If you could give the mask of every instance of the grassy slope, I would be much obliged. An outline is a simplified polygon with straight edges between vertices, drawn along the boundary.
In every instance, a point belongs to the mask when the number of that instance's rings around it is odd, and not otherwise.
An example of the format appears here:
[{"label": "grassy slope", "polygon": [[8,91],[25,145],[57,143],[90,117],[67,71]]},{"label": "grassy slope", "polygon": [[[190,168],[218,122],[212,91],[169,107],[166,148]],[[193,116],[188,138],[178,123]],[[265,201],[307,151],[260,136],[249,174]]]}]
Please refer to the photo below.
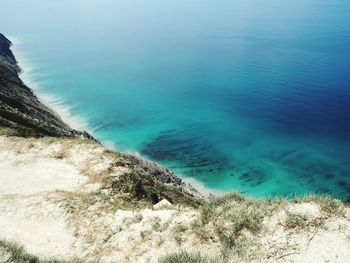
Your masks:
[{"label": "grassy slope", "polygon": [[[240,259],[250,263],[251,256],[256,257],[255,253],[259,253],[259,250],[249,252],[247,248],[256,247],[257,235],[264,233],[265,229],[264,220],[269,219],[278,212],[282,211],[286,211],[286,217],[283,228],[287,231],[297,231],[312,232],[316,229],[323,229],[327,221],[332,218],[344,218],[346,206],[342,202],[327,195],[323,196],[311,195],[301,198],[295,198],[291,200],[280,198],[272,200],[268,199],[259,200],[245,197],[239,194],[230,194],[225,196],[217,198],[196,208],[199,212],[197,218],[190,225],[183,224],[174,229],[174,239],[181,243],[181,239],[186,238],[186,235],[192,235],[204,243],[212,239],[217,239],[220,249],[220,254],[215,256],[208,256],[199,252],[194,252],[189,248],[192,252],[181,250],[179,252],[171,253],[159,259],[159,263],[174,262],[192,263],[197,262],[207,263],[218,262],[229,262],[233,258]],[[9,260],[4,262],[36,262],[40,263],[57,262],[66,262],[54,259],[46,260],[41,260],[37,257],[29,254],[21,247],[13,243],[4,241],[0,241],[0,252],[5,251],[10,255]],[[304,204],[307,203],[314,203],[320,208],[320,214],[316,217],[311,219],[306,216],[287,211],[287,206],[295,204]],[[84,210],[88,208],[90,202],[84,202],[87,206]],[[124,209],[135,209],[135,207],[124,207]],[[98,202],[104,202],[102,199]]]}]

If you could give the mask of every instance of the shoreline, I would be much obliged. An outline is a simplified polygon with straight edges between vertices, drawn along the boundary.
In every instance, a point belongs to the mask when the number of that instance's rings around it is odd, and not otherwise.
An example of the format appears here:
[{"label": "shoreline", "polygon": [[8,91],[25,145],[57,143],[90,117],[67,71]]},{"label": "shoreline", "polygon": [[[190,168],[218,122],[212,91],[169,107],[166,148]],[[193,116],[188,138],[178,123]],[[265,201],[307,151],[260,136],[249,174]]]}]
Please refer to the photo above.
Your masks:
[{"label": "shoreline", "polygon": [[[350,256],[350,207],[338,200],[328,196],[311,196],[290,200],[283,198],[273,200],[252,198],[245,194],[232,193],[221,197],[206,196],[184,180],[164,167],[137,155],[109,150],[92,137],[81,136],[82,132],[73,130],[48,108],[38,101],[32,90],[23,84],[17,73],[19,68],[8,50],[3,64],[0,80],[4,91],[1,98],[3,128],[24,129],[19,125],[33,129],[33,137],[24,132],[17,136],[6,133],[0,134],[0,167],[4,167],[0,177],[4,182],[0,186],[0,262],[27,262],[29,258],[36,263],[59,262],[114,262],[151,263],[216,262],[220,263],[235,262],[287,263],[292,262],[345,262]],[[54,122],[64,127],[56,132]],[[22,112],[31,122],[23,122]],[[11,99],[11,94],[16,95],[17,105]],[[46,124],[46,133],[41,131],[42,123]],[[17,119],[5,114],[13,112]],[[4,122],[5,116],[10,121]],[[11,121],[17,125],[10,126]]]},{"label": "shoreline", "polygon": [[[18,65],[22,71],[18,74],[23,83],[31,89],[37,97],[39,101],[56,113],[60,118],[72,128],[81,131],[86,131],[94,137],[97,137],[93,129],[89,123],[89,121],[80,116],[73,114],[71,109],[72,107],[64,103],[64,99],[59,98],[45,92],[41,84],[32,80],[30,74],[36,66],[30,66],[26,61],[30,60],[25,56],[25,52],[21,51],[20,46],[24,44],[19,38],[10,36],[9,38],[12,43],[11,49],[16,59]],[[207,187],[201,182],[195,179],[176,173],[176,174],[183,182],[192,186],[201,194],[205,196],[222,196],[231,192]],[[115,142],[109,140],[101,141],[100,139],[96,138],[107,150],[119,151]],[[165,166],[144,156],[138,152],[130,151],[123,151],[123,153],[132,155],[145,160],[156,164],[167,169]]]},{"label": "shoreline", "polygon": [[[33,75],[35,76],[36,69],[42,70],[41,66],[31,65],[30,60],[32,59],[26,56],[27,51],[23,51],[24,41],[17,37],[8,37],[12,44],[10,48],[13,52],[19,67],[21,68],[21,72],[18,74],[20,79],[32,90],[40,102],[48,107],[60,117],[62,121],[68,124],[72,128],[81,131],[86,131],[94,137],[107,149],[115,151],[119,151],[117,146],[118,144],[110,140],[99,140],[93,127],[86,118],[79,116],[79,114],[74,114],[72,110],[73,106],[68,105],[70,104],[65,103],[64,98],[45,92],[45,87],[38,81],[33,80]],[[208,187],[202,182],[194,178],[189,177],[180,173],[174,173],[186,183],[191,185],[201,193],[205,195],[210,195],[221,196],[233,192],[241,192],[239,188],[233,188],[229,190]],[[125,150],[123,152],[143,159],[155,163],[160,166],[167,168],[167,166],[160,163],[145,156],[138,152]],[[244,193],[243,194],[248,197],[253,197],[261,199],[267,199],[272,197],[268,195],[258,196],[254,194]],[[303,196],[314,192],[309,192],[298,196]],[[295,196],[292,192],[290,196]],[[284,197],[289,198],[289,196],[284,196]],[[272,198],[277,198],[277,196]]]},{"label": "shoreline", "polygon": [[[39,81],[34,81],[30,74],[37,69],[42,69],[39,67],[30,65],[29,61],[31,60],[20,47],[24,45],[24,41],[17,37],[9,37],[9,39],[12,43],[11,49],[16,59],[18,65],[22,71],[18,74],[20,79],[32,90],[40,102],[48,107],[60,117],[63,122],[67,123],[70,127],[79,131],[86,131],[94,137],[107,149],[120,152],[116,143],[110,140],[100,140],[88,120],[72,112],[72,107],[65,103],[63,98],[45,92],[45,87]],[[248,197],[263,199],[278,198],[278,196],[273,197],[268,195],[258,196],[254,194],[242,193],[239,188],[235,188],[228,190],[207,187],[204,183],[194,178],[189,177],[180,173],[175,173],[182,181],[193,186],[199,192],[206,195],[222,196],[234,192],[241,193]],[[154,163],[162,167],[167,168],[167,166],[162,164],[143,155],[138,152],[125,150],[123,152]],[[303,194],[292,194],[282,197],[289,198],[295,196],[306,196],[309,194],[319,194],[314,192],[310,191]]]},{"label": "shoreline", "polygon": [[21,69],[21,71],[18,75],[25,85],[29,87],[35,94],[40,102],[47,106],[52,110],[65,122],[72,128],[74,129],[83,131],[84,130],[90,133],[90,134],[94,134],[93,129],[89,124],[87,120],[82,117],[72,113],[72,107],[64,103],[64,99],[54,95],[46,93],[42,87],[40,83],[33,81],[30,76],[31,73],[35,67],[28,65],[28,59],[23,52],[20,47],[23,43],[20,38],[12,37],[8,37],[12,43],[11,49],[13,52],[16,59],[18,65]]}]

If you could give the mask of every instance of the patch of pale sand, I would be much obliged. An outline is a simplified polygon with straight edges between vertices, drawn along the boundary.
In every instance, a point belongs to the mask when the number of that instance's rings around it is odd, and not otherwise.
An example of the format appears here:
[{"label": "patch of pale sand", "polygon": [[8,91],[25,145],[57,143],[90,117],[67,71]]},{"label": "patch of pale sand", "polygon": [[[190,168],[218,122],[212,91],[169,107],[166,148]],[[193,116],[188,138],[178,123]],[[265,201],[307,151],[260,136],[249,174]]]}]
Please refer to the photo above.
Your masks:
[{"label": "patch of pale sand", "polygon": [[59,190],[74,191],[87,179],[80,175],[78,169],[64,160],[49,158],[33,158],[29,155],[23,154],[18,155],[1,150],[0,151],[0,194],[32,194],[40,192]]},{"label": "patch of pale sand", "polygon": [[[84,224],[87,223],[87,226],[81,226],[76,245],[80,247],[86,257],[90,258],[101,259],[101,262],[131,262],[135,263],[152,262],[156,262],[159,257],[175,251],[192,249],[209,252],[213,255],[219,253],[219,247],[210,243],[202,244],[195,238],[190,228],[191,223],[198,217],[198,212],[189,208],[178,208],[157,210],[149,209],[143,209],[139,211],[131,211],[119,210],[112,214],[107,214],[95,216],[97,212],[91,206],[89,210],[91,214],[89,222],[79,221]],[[92,230],[94,243],[83,242],[90,235]],[[186,229],[176,234],[177,225],[184,225]],[[182,241],[180,245],[175,239],[175,234],[182,235]],[[101,244],[97,248],[96,244]]]},{"label": "patch of pale sand", "polygon": [[[51,142],[45,139],[9,138],[11,137],[0,136],[0,194],[31,194],[38,192],[59,190],[74,191],[85,184],[87,179],[83,172],[87,167],[94,172],[100,172],[106,170],[114,159],[105,157],[101,154],[104,150],[102,146],[95,144],[74,143],[74,141],[68,140],[63,140]],[[90,184],[85,187],[84,191],[97,191],[101,186],[97,184]]]},{"label": "patch of pale sand", "polygon": [[299,253],[300,254],[294,254],[285,258],[291,262],[312,263],[321,263],[325,262],[338,263],[344,263],[350,261],[350,242],[346,236],[336,231],[322,231],[315,235],[309,244],[305,244]]},{"label": "patch of pale sand", "polygon": [[[65,220],[68,216],[63,209],[48,200],[44,191],[64,190],[73,191],[83,183],[85,177],[79,173],[87,166],[89,171],[100,172],[108,168],[113,160],[113,156],[103,155],[104,150],[100,145],[76,144],[63,140],[53,142],[42,140],[0,137],[0,238],[12,239],[22,244],[32,253],[46,257],[55,256],[64,259],[75,255],[98,259],[102,256],[103,262],[156,262],[158,257],[178,250],[193,250],[205,252],[211,255],[217,254],[220,250],[218,242],[210,241],[203,244],[192,233],[189,226],[198,216],[198,211],[191,209],[168,208],[159,210],[145,209],[138,211],[128,211],[118,210],[115,214],[101,211],[98,205],[90,207],[88,212],[78,219],[79,235],[75,236]],[[349,219],[332,218],[327,230],[319,230],[316,234],[303,231],[289,231],[283,227],[287,212],[281,211],[264,222],[267,229],[266,234],[258,238],[262,248],[260,256],[249,262],[344,262],[350,258]],[[303,214],[311,218],[317,217],[320,213],[318,205],[312,203],[288,204],[286,211],[296,214]],[[180,224],[188,227],[180,233],[182,240],[180,245],[174,238],[176,229]],[[91,182],[86,188],[96,192],[101,186],[97,183]],[[116,168],[116,174],[128,171]],[[27,196],[15,195],[4,195],[15,193],[27,194]],[[90,242],[87,237],[93,237]],[[346,213],[350,216],[349,208]]]},{"label": "patch of pale sand", "polygon": [[[263,248],[261,251],[262,262],[277,262],[310,263],[320,263],[324,262],[337,263],[349,262],[350,254],[350,222],[349,217],[350,209],[346,208],[345,212],[347,216],[343,218],[334,216],[326,221],[325,226],[315,229],[313,228],[308,231],[307,229],[294,230],[292,231],[285,229],[283,225],[286,218],[286,212],[282,210],[271,217],[269,220],[265,221],[265,225],[267,228],[267,232],[263,238],[259,241]],[[311,219],[320,214],[317,204],[311,203],[304,203],[300,204],[289,204],[286,211],[308,216]],[[311,209],[307,212],[305,209]]]},{"label": "patch of pale sand", "polygon": [[309,218],[315,218],[319,216],[320,216],[320,209],[318,205],[312,202],[307,202],[309,203],[304,202],[306,203],[288,204],[287,209],[290,213],[295,214],[307,216]]},{"label": "patch of pale sand", "polygon": [[87,163],[92,164],[92,169],[96,169],[95,172],[101,171],[107,168],[111,160],[107,160],[107,158],[102,158],[102,153],[104,152],[104,148],[100,145],[96,144],[75,144],[69,141],[64,143],[64,148],[68,154],[67,158],[73,165],[78,166],[83,168],[82,166]]},{"label": "patch of pale sand", "polygon": [[65,221],[65,212],[57,205],[49,201],[47,197],[42,195],[22,196],[15,195],[9,196],[0,196],[0,239],[12,240],[23,245],[31,253],[45,258],[52,257],[56,257],[69,259],[76,256],[73,246],[75,239],[72,232],[67,229]]},{"label": "patch of pale sand", "polygon": [[170,208],[172,207],[172,205],[168,200],[164,199],[162,200],[156,204],[154,206],[153,204],[153,209],[156,210],[158,210]]},{"label": "patch of pale sand", "polygon": [[271,248],[282,247],[286,242],[286,234],[282,225],[285,220],[287,216],[286,212],[283,210],[281,210],[270,217],[265,219],[263,222],[263,224],[266,230],[266,235],[262,238],[261,243],[261,244],[267,248],[266,251],[273,249]]}]

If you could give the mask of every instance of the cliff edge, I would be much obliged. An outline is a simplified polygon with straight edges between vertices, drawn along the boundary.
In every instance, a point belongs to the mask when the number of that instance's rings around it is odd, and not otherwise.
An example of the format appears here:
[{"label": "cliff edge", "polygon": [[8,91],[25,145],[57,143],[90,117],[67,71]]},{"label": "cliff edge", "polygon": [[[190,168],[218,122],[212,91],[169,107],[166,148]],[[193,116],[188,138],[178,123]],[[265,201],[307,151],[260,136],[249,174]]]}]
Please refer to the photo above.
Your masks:
[{"label": "cliff edge", "polygon": [[27,136],[57,136],[74,137],[81,136],[89,138],[89,133],[77,131],[69,127],[55,112],[45,105],[38,99],[30,88],[25,85],[19,77],[21,70],[10,48],[12,44],[5,36],[0,33],[0,125],[8,128],[8,132],[12,132],[14,135]]},{"label": "cliff edge", "polygon": [[133,155],[112,151],[106,148],[86,133],[74,130],[64,123],[57,114],[39,101],[32,91],[19,78],[20,69],[10,49],[11,42],[0,34],[0,263],[24,263],[113,262],[190,263],[285,262],[317,263],[326,262],[340,263],[348,262],[350,255],[350,209],[348,205],[329,196],[312,195],[301,198],[256,199],[233,193],[220,197],[208,199],[167,169],[155,163]]},{"label": "cliff edge", "polygon": [[[71,128],[51,109],[45,105],[37,98],[32,90],[23,83],[19,76],[21,70],[17,63],[15,57],[10,49],[11,43],[6,37],[0,34],[0,134],[25,137],[39,137],[49,136],[51,137],[85,139],[97,143],[99,142],[86,132],[77,131]],[[196,199],[200,194],[192,187],[184,182],[172,172],[154,163],[133,155],[118,153],[124,159],[118,164],[127,167],[132,167],[132,170],[138,170],[132,175],[128,174],[128,179],[130,183],[128,190],[135,196],[155,202],[161,197],[170,199],[175,203],[178,198],[182,202],[201,203],[200,198]],[[164,189],[171,186],[175,188],[168,192]],[[160,184],[167,184],[166,188],[160,185]],[[162,188],[162,191],[156,188]]]}]

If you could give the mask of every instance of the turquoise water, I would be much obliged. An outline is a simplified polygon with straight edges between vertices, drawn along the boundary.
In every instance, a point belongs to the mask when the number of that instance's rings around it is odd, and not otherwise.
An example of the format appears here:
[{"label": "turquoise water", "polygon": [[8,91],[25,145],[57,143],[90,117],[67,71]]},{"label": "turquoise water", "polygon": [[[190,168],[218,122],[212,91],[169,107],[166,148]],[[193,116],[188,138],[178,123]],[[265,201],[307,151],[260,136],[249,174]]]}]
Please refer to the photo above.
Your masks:
[{"label": "turquoise water", "polygon": [[161,163],[185,178],[193,178],[209,188],[224,191],[234,190],[260,196],[283,195],[311,192],[329,192],[346,200],[350,200],[350,0],[306,0],[302,1],[242,0],[231,1],[183,0],[175,1],[153,0],[119,1],[105,0],[99,1],[67,0],[55,1],[39,0],[35,1],[3,0],[1,4],[3,10],[0,20],[2,33],[16,40],[15,50],[26,70],[25,79],[30,81],[39,94],[45,93],[55,98],[56,105],[69,105],[71,113],[86,121],[90,131],[98,138],[122,151],[135,152]]}]

